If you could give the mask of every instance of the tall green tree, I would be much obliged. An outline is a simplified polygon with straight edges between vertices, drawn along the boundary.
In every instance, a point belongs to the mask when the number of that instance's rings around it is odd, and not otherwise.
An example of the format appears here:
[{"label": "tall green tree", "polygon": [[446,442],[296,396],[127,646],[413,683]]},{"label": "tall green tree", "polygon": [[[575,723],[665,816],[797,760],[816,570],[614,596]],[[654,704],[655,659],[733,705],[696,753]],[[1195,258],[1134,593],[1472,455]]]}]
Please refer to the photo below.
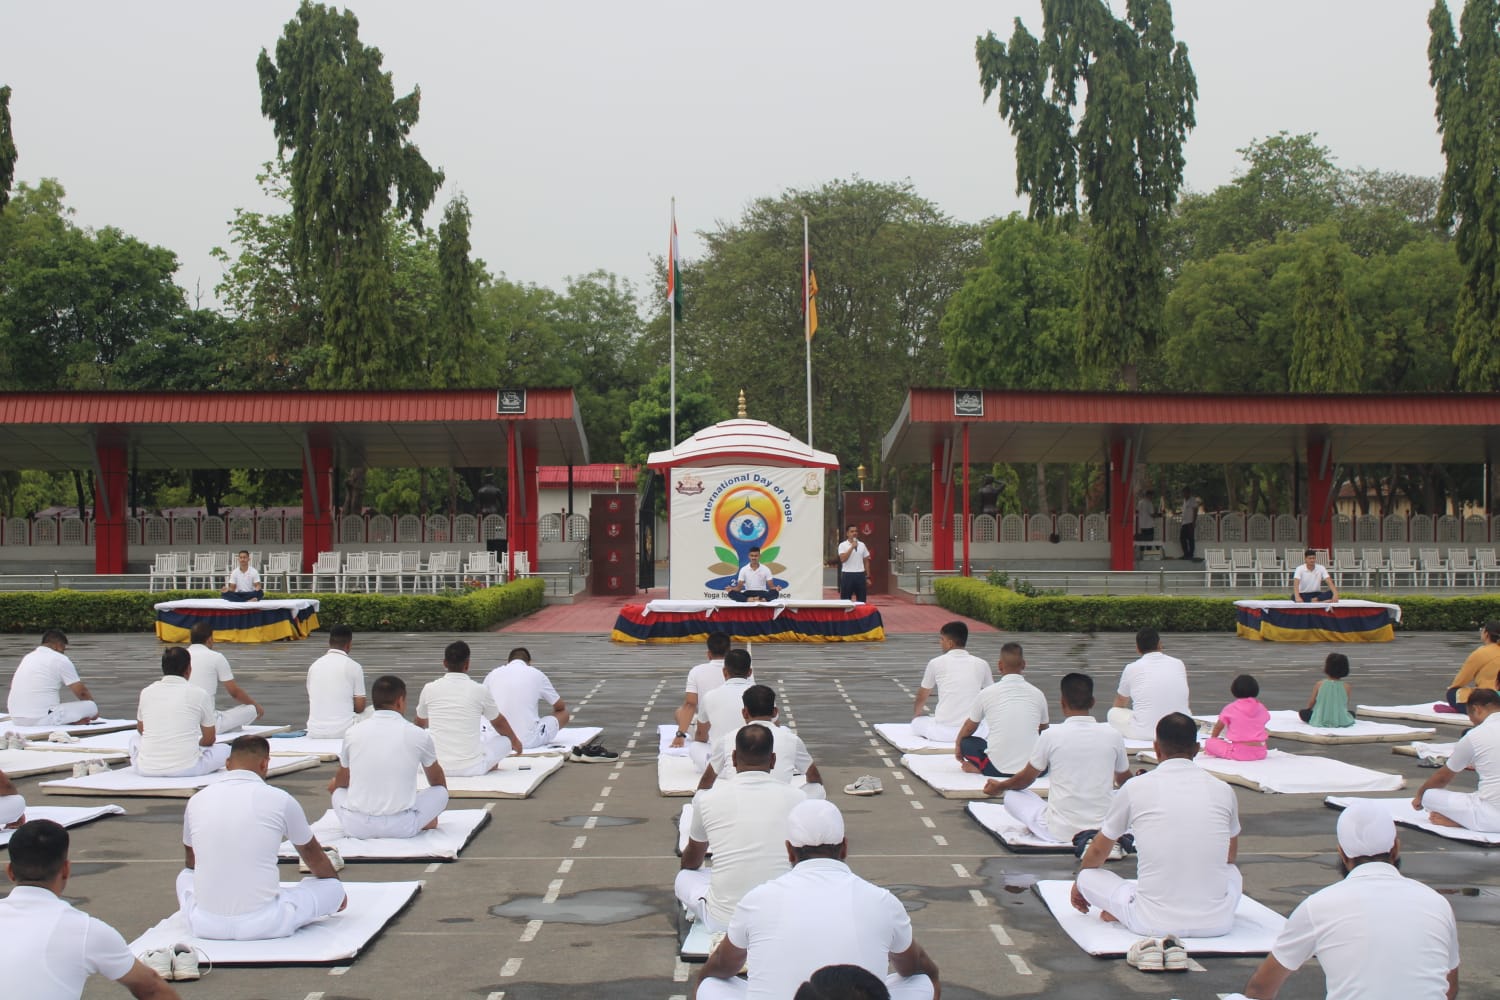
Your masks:
[{"label": "tall green tree", "polygon": [[[1009,46],[990,33],[977,40],[976,51],[984,100],[997,94],[999,110],[1016,139],[1017,192],[1029,196],[1031,218],[1067,223],[1077,214],[1080,191],[1090,225],[1076,354],[1079,367],[1096,382],[1137,385],[1136,367],[1155,352],[1167,287],[1161,251],[1161,228],[1182,184],[1184,140],[1195,123],[1196,82],[1184,45],[1174,39],[1169,0],[1127,0],[1125,18],[1117,18],[1103,0],[1043,0],[1043,33],[1039,40],[1017,19]],[[1084,102],[1082,115],[1074,118],[1080,99]]]},{"label": "tall green tree", "polygon": [[1443,223],[1456,223],[1456,246],[1466,276],[1458,302],[1454,356],[1461,388],[1473,391],[1492,391],[1500,381],[1500,131],[1495,127],[1500,118],[1500,0],[1466,0],[1459,22],[1460,36],[1455,34],[1453,20],[1445,0],[1437,0],[1429,16],[1429,76],[1436,95],[1436,112],[1446,164],[1439,210]]},{"label": "tall green tree", "polygon": [[12,122],[9,107],[9,100],[12,92],[10,86],[0,86],[0,211],[4,211],[9,199],[14,176],[14,168],[18,155],[12,133]]},{"label": "tall green tree", "polygon": [[1331,229],[1323,229],[1310,239],[1304,241],[1299,266],[1300,273],[1293,312],[1294,328],[1289,386],[1294,393],[1354,392],[1360,390],[1365,344],[1353,322],[1346,284],[1346,269],[1351,255]]},{"label": "tall green tree", "polygon": [[482,266],[471,258],[471,215],[466,198],[460,195],[451,200],[445,209],[438,233],[437,256],[439,286],[437,304],[437,332],[428,368],[434,386],[463,386],[472,375],[477,333],[476,299]]},{"label": "tall green tree", "polygon": [[322,312],[322,351],[310,381],[314,386],[340,388],[378,387],[398,381],[411,362],[396,339],[386,215],[391,207],[420,231],[423,216],[444,176],[429,165],[408,137],[419,116],[419,89],[398,99],[379,50],[361,43],[354,14],[304,1],[276,44],[275,60],[263,49],[257,63],[262,96],[262,112],[271,120],[280,153],[289,153],[291,216],[289,243],[291,267],[312,281]]}]

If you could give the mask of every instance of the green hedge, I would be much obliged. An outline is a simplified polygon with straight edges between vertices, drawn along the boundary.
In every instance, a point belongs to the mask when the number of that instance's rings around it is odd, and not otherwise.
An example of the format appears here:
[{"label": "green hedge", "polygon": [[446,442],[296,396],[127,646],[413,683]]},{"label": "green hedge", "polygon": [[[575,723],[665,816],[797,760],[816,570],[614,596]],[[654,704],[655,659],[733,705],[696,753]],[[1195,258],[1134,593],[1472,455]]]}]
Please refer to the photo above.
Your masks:
[{"label": "green hedge", "polygon": [[[946,609],[1014,632],[1133,632],[1148,626],[1163,632],[1233,632],[1236,624],[1233,597],[1099,596],[1051,596],[1027,597],[977,579],[964,577],[939,577],[933,581],[939,604]],[[1438,598],[1412,595],[1349,595],[1344,596],[1401,605],[1404,619],[1398,628],[1405,631],[1471,631],[1487,620],[1500,620],[1500,596]]]},{"label": "green hedge", "polygon": [[[358,631],[423,632],[479,632],[542,607],[545,581],[533,578],[462,594],[422,596],[416,595],[319,594],[321,626],[344,623]],[[0,593],[0,631],[39,634],[47,628],[59,628],[66,632],[139,632],[155,630],[154,604],[164,601],[218,596],[210,591],[174,592],[106,591],[97,592],[59,591]],[[271,597],[293,597],[305,595],[267,595]]]}]

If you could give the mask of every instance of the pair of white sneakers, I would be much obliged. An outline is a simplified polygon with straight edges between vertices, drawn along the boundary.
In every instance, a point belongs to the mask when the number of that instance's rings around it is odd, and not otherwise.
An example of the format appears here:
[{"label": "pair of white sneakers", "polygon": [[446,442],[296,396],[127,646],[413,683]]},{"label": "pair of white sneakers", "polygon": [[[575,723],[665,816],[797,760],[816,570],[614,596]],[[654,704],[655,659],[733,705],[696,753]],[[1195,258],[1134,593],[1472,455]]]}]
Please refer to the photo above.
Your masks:
[{"label": "pair of white sneakers", "polygon": [[1182,940],[1174,935],[1169,935],[1159,938],[1144,938],[1137,941],[1132,945],[1127,953],[1127,964],[1144,972],[1184,972],[1188,970],[1189,956]]},{"label": "pair of white sneakers", "polygon": [[22,750],[26,749],[26,740],[21,734],[9,729],[2,735],[0,735],[0,749],[7,750]]},{"label": "pair of white sneakers", "polygon": [[179,943],[169,948],[151,950],[140,956],[141,962],[157,973],[164,981],[192,981],[200,979],[202,975],[198,951],[193,946],[183,943]]},{"label": "pair of white sneakers", "polygon": [[72,776],[78,778],[111,770],[109,765],[101,759],[88,759],[90,760],[77,762],[73,765]]},{"label": "pair of white sneakers", "polygon": [[[336,873],[342,871],[345,866],[345,863],[338,848],[330,846],[323,848],[324,853],[329,859]],[[310,873],[311,870],[306,861],[299,859],[298,868],[299,872],[304,873]]]}]

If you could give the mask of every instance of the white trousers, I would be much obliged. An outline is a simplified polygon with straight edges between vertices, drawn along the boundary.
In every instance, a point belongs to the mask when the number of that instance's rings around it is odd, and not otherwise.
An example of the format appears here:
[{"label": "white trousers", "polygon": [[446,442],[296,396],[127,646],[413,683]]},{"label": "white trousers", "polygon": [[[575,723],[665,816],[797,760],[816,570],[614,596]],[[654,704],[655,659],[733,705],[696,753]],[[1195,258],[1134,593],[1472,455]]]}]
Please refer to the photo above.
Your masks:
[{"label": "white trousers", "polygon": [[179,904],[195,936],[216,940],[263,940],[289,937],[301,927],[338,911],[345,898],[344,885],[337,879],[304,878],[298,885],[280,889],[277,899],[258,910],[232,917],[212,913],[195,907],[194,872],[184,868],[177,877],[176,888]]},{"label": "white trousers", "polygon": [[9,722],[24,726],[65,726],[98,716],[98,706],[93,700],[64,702],[50,709],[44,716],[37,718],[25,718],[13,717]]},{"label": "white trousers", "polygon": [[[932,1000],[934,993],[932,981],[928,976],[921,974],[909,977],[903,977],[891,972],[883,978],[892,1000]],[[749,984],[747,979],[736,977],[727,979],[715,978],[705,978],[700,984],[697,996],[700,1000],[741,1000],[748,996]]]},{"label": "white trousers", "polygon": [[0,796],[0,827],[9,826],[25,815],[26,804],[24,798],[20,795]]},{"label": "white trousers", "polygon": [[923,738],[936,742],[951,743],[956,743],[959,731],[958,727],[943,726],[937,723],[934,716],[923,715],[912,719],[911,728],[914,735]]},{"label": "white trousers", "polygon": [[236,705],[227,709],[216,712],[216,732],[221,735],[237,731],[255,722],[257,715],[255,707],[251,705]]},{"label": "white trousers", "polygon": [[1154,740],[1155,732],[1140,732],[1135,723],[1133,710],[1125,708],[1112,708],[1107,711],[1107,723],[1123,734],[1125,739],[1140,740]]},{"label": "white trousers", "polygon": [[508,737],[497,735],[481,737],[480,744],[482,759],[479,763],[463,768],[452,768],[443,762],[445,774],[454,777],[480,776],[494,770],[499,763],[511,754],[513,747]]},{"label": "white trousers", "polygon": [[706,770],[711,754],[711,742],[701,742],[691,739],[687,744],[688,754],[693,763],[695,768],[700,774]]},{"label": "white trousers", "polygon": [[1036,793],[1023,789],[1007,791],[1004,796],[1003,805],[1008,814],[1026,825],[1029,831],[1040,838],[1054,842],[1061,843],[1050,831],[1045,820],[1046,803]]},{"label": "white trousers", "polygon": [[1500,809],[1484,800],[1474,793],[1458,792],[1446,789],[1433,789],[1423,794],[1423,806],[1431,812],[1440,813],[1468,830],[1489,833],[1500,833]]},{"label": "white trousers", "polygon": [[529,734],[517,733],[525,749],[533,749],[549,745],[557,735],[561,727],[557,716],[553,715],[540,717],[534,731]]},{"label": "white trousers", "polygon": [[[1130,931],[1143,936],[1157,936],[1175,934],[1184,937],[1218,937],[1229,933],[1233,925],[1233,916],[1225,925],[1212,927],[1151,927],[1135,913],[1137,881],[1125,879],[1101,868],[1079,870],[1076,877],[1077,888],[1091,906],[1108,912]],[[1227,893],[1233,896],[1236,904],[1242,893],[1242,877],[1238,868],[1232,865],[1228,869]]]},{"label": "white trousers", "polygon": [[720,924],[709,915],[707,899],[710,890],[711,871],[708,867],[698,869],[679,869],[674,882],[674,891],[677,898],[683,906],[693,913],[696,921],[700,922],[712,932],[718,933],[727,931],[727,926]]},{"label": "white trousers", "polygon": [[448,790],[444,787],[434,786],[418,790],[413,808],[389,815],[375,816],[353,811],[346,808],[348,788],[335,789],[332,794],[332,807],[339,817],[342,828],[348,837],[364,839],[406,839],[417,836],[429,823],[443,812],[449,800]]},{"label": "white trousers", "polygon": [[210,747],[199,747],[199,758],[195,763],[182,769],[161,773],[142,771],[137,765],[141,734],[136,733],[131,735],[129,753],[132,769],[143,776],[152,777],[187,777],[207,775],[223,768],[230,754],[229,744],[218,743]]}]

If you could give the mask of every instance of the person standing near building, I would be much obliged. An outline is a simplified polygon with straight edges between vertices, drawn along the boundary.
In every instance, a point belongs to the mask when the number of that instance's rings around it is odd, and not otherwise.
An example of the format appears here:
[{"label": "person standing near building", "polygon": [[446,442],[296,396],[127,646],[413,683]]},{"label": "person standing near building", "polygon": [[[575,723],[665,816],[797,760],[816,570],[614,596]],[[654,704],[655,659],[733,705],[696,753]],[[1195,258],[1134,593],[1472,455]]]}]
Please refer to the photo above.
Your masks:
[{"label": "person standing near building", "polygon": [[1191,487],[1184,486],[1183,492],[1179,538],[1183,559],[1190,561],[1199,561],[1196,555],[1196,523],[1198,514],[1202,506],[1201,500],[1194,495]]},{"label": "person standing near building", "polygon": [[1148,488],[1138,501],[1137,505],[1135,542],[1149,542],[1155,540],[1155,523],[1156,515],[1154,490]]},{"label": "person standing near building", "polygon": [[850,524],[846,530],[846,539],[837,547],[840,565],[839,580],[840,600],[853,600],[863,603],[867,602],[868,575],[871,556],[868,548],[859,540],[857,526]]}]

